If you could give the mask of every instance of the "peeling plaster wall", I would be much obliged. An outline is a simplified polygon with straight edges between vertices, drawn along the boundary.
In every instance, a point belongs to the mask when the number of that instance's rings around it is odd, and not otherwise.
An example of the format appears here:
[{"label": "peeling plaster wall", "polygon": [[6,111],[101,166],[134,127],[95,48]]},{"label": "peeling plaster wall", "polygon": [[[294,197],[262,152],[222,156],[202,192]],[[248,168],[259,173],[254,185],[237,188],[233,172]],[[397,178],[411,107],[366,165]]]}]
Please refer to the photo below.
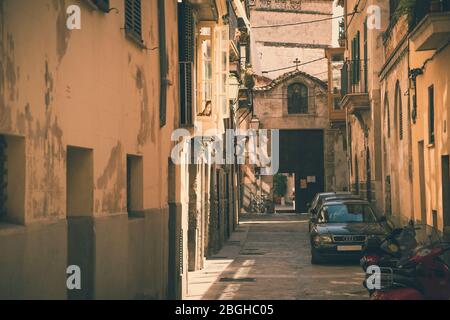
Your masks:
[{"label": "peeling plaster wall", "polygon": [[[109,4],[119,10],[119,15],[113,11],[107,15],[95,10],[82,1],[76,0],[15,1],[1,0],[0,5],[0,134],[25,136],[26,146],[26,184],[23,240],[27,243],[33,238],[27,236],[31,224],[45,225],[55,220],[66,221],[66,165],[67,145],[93,149],[94,198],[92,218],[98,225],[110,225],[110,229],[96,234],[95,281],[94,297],[135,297],[138,293],[161,299],[166,296],[167,258],[168,174],[168,161],[172,145],[170,135],[178,121],[178,68],[177,1],[166,1],[166,28],[169,65],[168,79],[173,84],[168,87],[167,102],[167,126],[159,128],[159,50],[144,50],[124,35],[124,0],[111,0]],[[128,222],[126,204],[126,154],[143,155],[144,187],[144,211],[146,223],[142,229]],[[147,48],[158,48],[158,11],[156,1],[142,1],[142,37]],[[65,275],[67,233],[63,227],[60,233],[46,233],[42,227],[45,246],[35,248],[37,252],[57,249],[60,255],[52,273]],[[128,255],[139,255],[140,247],[132,245],[135,240],[127,238],[129,226],[146,239],[146,258],[139,268],[152,270],[152,274],[141,278],[139,273],[126,274]],[[5,256],[3,237],[8,238],[11,232],[0,230],[0,264],[27,263],[27,253],[19,248]],[[81,7],[81,30],[67,30],[66,25],[66,8],[73,3]],[[12,297],[39,297],[39,289],[29,296],[26,292],[29,288],[25,287],[23,292],[16,292]],[[126,289],[138,280],[144,281],[139,293]],[[0,271],[0,293],[4,293],[6,274]],[[40,284],[41,294],[54,290],[51,280],[47,286]],[[58,283],[58,288],[62,288],[55,297],[65,298],[65,283]],[[108,277],[122,279],[112,287]],[[108,241],[116,234],[123,242]],[[162,265],[153,267],[154,261],[162,261]],[[15,277],[24,278],[17,269]],[[181,201],[178,195],[174,202]],[[51,258],[43,255],[42,259]]]}]

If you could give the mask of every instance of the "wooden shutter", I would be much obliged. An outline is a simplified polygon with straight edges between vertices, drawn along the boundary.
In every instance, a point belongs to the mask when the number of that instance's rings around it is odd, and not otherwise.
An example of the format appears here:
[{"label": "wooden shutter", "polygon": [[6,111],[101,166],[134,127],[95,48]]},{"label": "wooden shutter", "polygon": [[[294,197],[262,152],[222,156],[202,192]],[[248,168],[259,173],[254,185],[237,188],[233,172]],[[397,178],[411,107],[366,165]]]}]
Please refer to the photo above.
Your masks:
[{"label": "wooden shutter", "polygon": [[348,92],[348,62],[345,62],[341,70],[341,97],[345,96]]},{"label": "wooden shutter", "polygon": [[183,124],[188,124],[192,123],[193,97],[193,74],[194,52],[195,45],[194,44],[195,33],[194,28],[194,19],[192,5],[184,2],[178,4],[179,13],[178,17],[179,39],[180,78],[180,122]]},{"label": "wooden shutter", "polygon": [[131,35],[138,40],[142,40],[142,33],[141,10],[141,0],[125,0],[125,29],[127,33]]},{"label": "wooden shutter", "polygon": [[167,77],[168,73],[168,61],[166,41],[166,29],[165,0],[158,0],[158,15],[159,37],[160,73],[160,79],[161,83],[160,88],[160,127],[164,127],[166,123],[167,101],[167,91],[168,81]]},{"label": "wooden shutter", "polygon": [[355,81],[357,84],[360,80],[361,66],[360,46],[360,33],[358,30],[356,37],[356,45],[355,43],[356,49],[356,58],[355,56],[356,62],[356,66],[355,77],[356,75]]}]

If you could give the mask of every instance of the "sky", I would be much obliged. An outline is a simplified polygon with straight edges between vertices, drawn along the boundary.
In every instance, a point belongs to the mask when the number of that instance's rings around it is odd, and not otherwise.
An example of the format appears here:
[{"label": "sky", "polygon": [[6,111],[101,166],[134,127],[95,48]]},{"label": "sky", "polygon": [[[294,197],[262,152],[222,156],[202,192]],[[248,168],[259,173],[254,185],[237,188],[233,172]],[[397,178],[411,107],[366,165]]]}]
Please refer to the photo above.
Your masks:
[{"label": "sky", "polygon": [[[340,19],[339,18],[337,19],[333,19],[332,21],[333,31],[332,43],[333,47],[337,47],[339,46],[338,42],[339,30],[339,23]],[[343,8],[339,6],[337,6],[337,0],[335,0],[334,4],[333,15],[334,16],[339,16],[343,15]]]}]

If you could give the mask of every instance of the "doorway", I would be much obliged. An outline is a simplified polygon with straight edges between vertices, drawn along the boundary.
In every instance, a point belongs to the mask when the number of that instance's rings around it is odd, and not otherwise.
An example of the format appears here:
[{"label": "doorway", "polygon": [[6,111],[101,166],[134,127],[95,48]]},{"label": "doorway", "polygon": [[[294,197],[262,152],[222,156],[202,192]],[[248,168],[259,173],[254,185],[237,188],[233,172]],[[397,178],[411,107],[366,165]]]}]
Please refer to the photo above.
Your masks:
[{"label": "doorway", "polygon": [[444,155],[441,160],[442,164],[442,190],[443,212],[444,230],[446,227],[450,227],[450,159],[449,155]]},{"label": "doorway", "polygon": [[425,175],[424,154],[424,142],[423,140],[418,142],[418,152],[419,178],[420,200],[420,204],[421,222],[425,224],[427,223],[426,206],[426,200],[425,179]]},{"label": "doorway", "polygon": [[324,135],[323,130],[280,130],[279,149],[279,153],[280,165],[279,172],[286,172],[293,173],[295,177],[295,211],[298,213],[306,212],[307,208],[307,203],[311,202],[316,193],[324,191]]}]

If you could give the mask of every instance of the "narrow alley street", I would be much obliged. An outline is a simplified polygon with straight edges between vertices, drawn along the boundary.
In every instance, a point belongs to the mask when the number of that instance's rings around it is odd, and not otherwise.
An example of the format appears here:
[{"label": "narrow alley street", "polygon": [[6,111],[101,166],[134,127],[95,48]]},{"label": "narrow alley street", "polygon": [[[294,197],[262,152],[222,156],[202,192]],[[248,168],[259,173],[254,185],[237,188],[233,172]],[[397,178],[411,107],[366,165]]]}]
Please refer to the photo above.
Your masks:
[{"label": "narrow alley street", "polygon": [[322,265],[311,265],[310,258],[310,249],[307,217],[300,215],[277,214],[275,215],[247,215],[220,252],[208,259],[203,270],[189,273],[189,292],[188,299],[224,300],[231,299],[242,299],[246,300],[267,299],[281,300],[296,299],[364,299],[368,296],[362,285],[364,275],[357,263],[337,263]]}]

